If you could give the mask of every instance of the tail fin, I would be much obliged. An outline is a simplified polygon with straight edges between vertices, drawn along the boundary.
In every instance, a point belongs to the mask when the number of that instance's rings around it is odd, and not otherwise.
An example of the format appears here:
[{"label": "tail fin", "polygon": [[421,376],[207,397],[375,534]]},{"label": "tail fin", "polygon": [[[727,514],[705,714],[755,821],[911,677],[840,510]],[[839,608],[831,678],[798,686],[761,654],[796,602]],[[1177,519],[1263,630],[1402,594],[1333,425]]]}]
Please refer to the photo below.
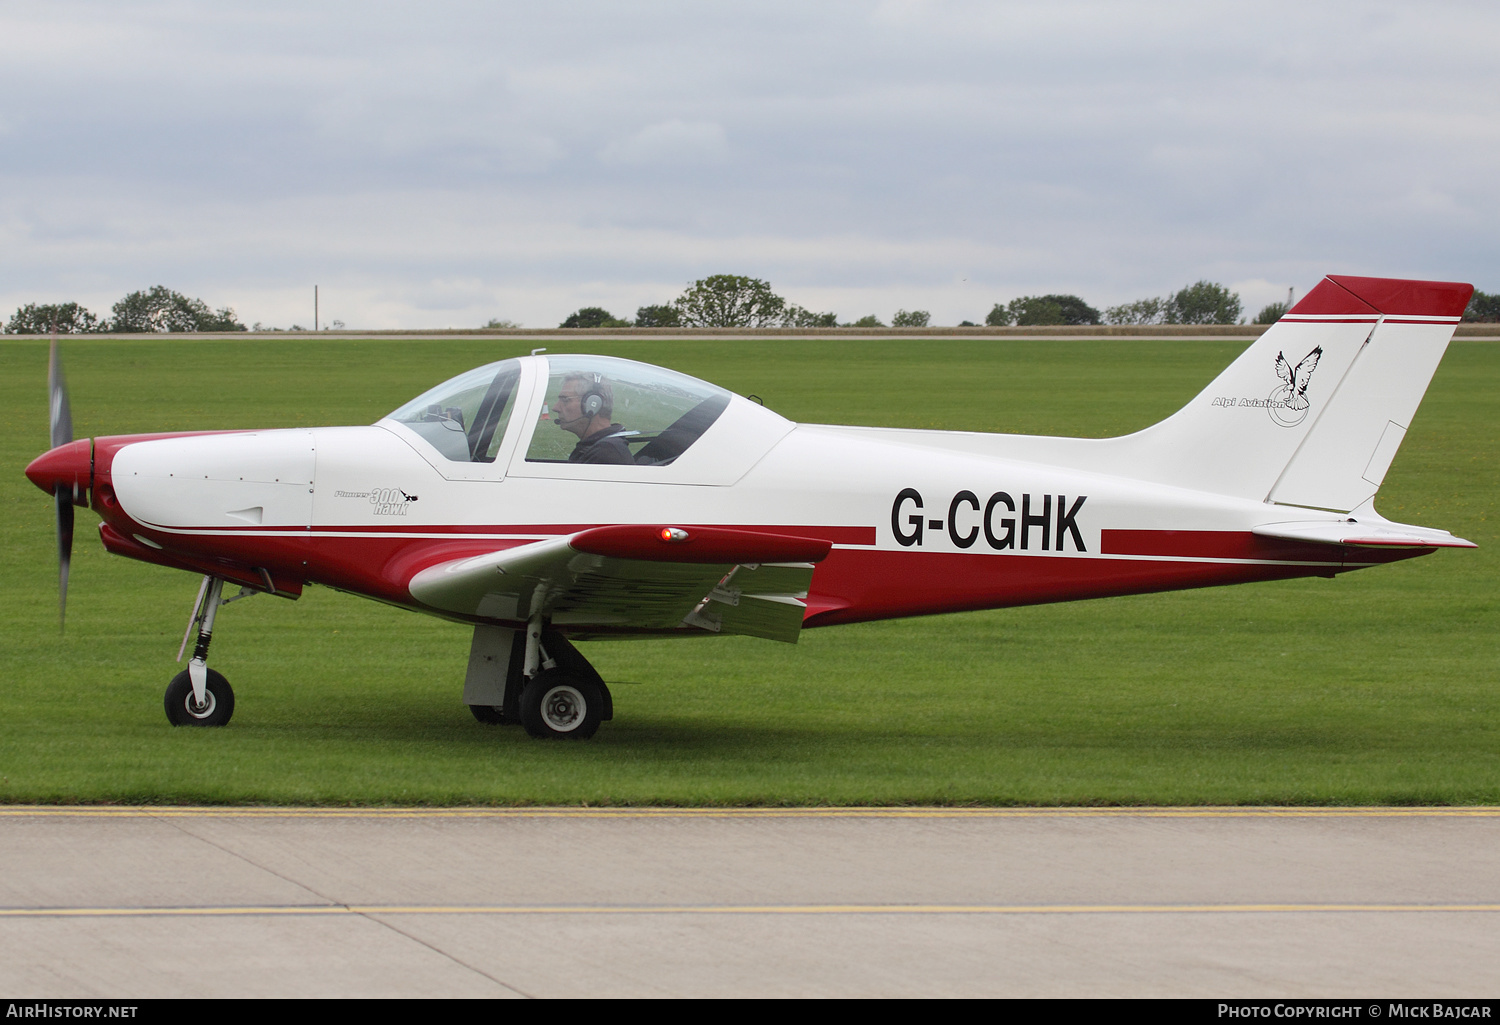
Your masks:
[{"label": "tail fin", "polygon": [[1335,276],[1328,276],[1267,331],[1198,396],[1170,418],[1126,439],[1133,475],[1179,486],[1289,505],[1344,511],[1355,509],[1375,495],[1474,289],[1469,284]]}]

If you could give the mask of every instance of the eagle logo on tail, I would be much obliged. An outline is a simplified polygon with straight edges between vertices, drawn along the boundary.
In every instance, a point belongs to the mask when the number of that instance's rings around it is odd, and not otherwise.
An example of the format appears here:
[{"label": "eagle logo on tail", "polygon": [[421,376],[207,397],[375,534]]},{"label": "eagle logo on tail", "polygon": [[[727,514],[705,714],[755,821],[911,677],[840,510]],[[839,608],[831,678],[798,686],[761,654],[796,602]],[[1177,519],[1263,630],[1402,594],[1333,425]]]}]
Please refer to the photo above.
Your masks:
[{"label": "eagle logo on tail", "polygon": [[1290,427],[1300,424],[1305,418],[1310,407],[1306,392],[1312,376],[1323,353],[1322,346],[1317,346],[1293,367],[1287,359],[1283,351],[1278,353],[1275,365],[1276,374],[1282,383],[1269,396],[1268,410],[1272,419],[1281,426]]}]

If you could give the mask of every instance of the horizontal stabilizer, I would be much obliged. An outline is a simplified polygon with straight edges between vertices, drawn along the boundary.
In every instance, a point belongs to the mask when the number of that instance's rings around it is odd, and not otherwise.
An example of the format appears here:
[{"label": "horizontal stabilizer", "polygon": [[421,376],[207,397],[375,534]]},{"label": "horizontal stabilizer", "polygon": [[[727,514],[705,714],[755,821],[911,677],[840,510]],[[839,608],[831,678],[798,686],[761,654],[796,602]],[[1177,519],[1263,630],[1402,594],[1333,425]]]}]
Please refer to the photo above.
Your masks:
[{"label": "horizontal stabilizer", "polygon": [[1368,523],[1351,519],[1334,521],[1306,521],[1269,524],[1253,528],[1252,533],[1259,536],[1289,540],[1360,547],[1385,548],[1477,548],[1476,544],[1441,530],[1391,522]]}]

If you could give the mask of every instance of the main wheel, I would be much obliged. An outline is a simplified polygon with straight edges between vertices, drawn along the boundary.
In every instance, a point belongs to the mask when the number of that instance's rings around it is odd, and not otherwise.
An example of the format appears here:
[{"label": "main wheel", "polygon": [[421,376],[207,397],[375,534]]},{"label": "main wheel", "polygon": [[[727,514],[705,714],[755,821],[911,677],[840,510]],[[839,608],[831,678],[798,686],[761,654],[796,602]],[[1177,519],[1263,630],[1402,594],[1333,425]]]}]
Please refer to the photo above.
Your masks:
[{"label": "main wheel", "polygon": [[520,706],[522,724],[531,736],[540,738],[584,740],[594,735],[600,723],[604,700],[599,688],[591,681],[554,672],[543,674],[528,682],[521,693]]},{"label": "main wheel", "polygon": [[229,722],[234,710],[234,694],[226,678],[216,670],[207,669],[204,703],[200,706],[195,702],[189,670],[184,670],[175,676],[166,689],[164,703],[167,719],[175,726],[223,726]]}]

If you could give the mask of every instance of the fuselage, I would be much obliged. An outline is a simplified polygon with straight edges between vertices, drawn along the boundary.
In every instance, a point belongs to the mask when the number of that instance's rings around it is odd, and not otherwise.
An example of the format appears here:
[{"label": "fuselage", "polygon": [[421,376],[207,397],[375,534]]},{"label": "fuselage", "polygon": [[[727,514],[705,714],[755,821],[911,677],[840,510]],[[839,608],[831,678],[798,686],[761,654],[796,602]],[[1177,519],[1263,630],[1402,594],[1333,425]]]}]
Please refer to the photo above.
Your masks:
[{"label": "fuselage", "polygon": [[1256,536],[1254,527],[1289,518],[1286,510],[1259,502],[979,453],[913,432],[793,424],[737,396],[721,419],[670,467],[593,466],[525,460],[527,430],[549,428],[515,419],[493,462],[452,462],[414,430],[389,419],[364,427],[95,439],[87,491],[109,551],[296,596],[304,583],[317,583],[431,614],[476,621],[422,605],[407,588],[413,576],[427,567],[609,524],[630,523],[741,528],[830,541],[833,550],[816,568],[807,600],[807,626],[1342,572],[1427,551],[1343,548]]}]

